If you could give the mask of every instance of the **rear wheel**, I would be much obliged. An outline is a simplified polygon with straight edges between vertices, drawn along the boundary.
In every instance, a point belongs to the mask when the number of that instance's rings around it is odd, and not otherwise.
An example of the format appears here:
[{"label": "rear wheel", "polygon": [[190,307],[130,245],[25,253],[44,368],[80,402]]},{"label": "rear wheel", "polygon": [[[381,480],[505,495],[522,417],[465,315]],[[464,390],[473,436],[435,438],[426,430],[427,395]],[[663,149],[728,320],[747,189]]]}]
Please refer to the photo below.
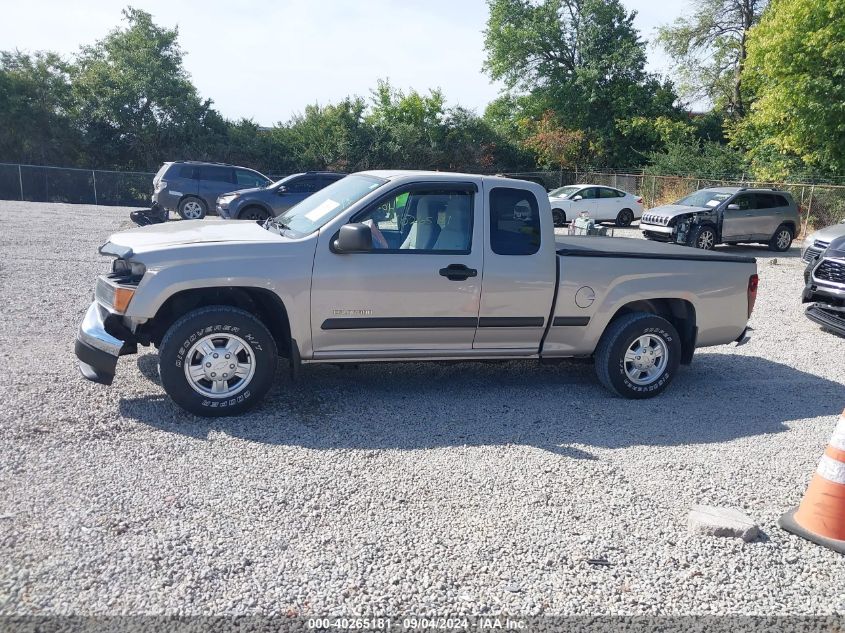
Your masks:
[{"label": "rear wheel", "polygon": [[566,220],[566,216],[565,212],[559,209],[554,209],[552,213],[553,213],[553,221],[555,227],[561,227],[565,225]]},{"label": "rear wheel", "polygon": [[190,220],[193,219],[201,219],[205,217],[207,213],[205,202],[199,198],[193,197],[186,197],[181,200],[177,209],[178,213],[182,219]]},{"label": "rear wheel", "polygon": [[659,394],[669,385],[680,365],[681,347],[679,336],[674,326],[664,318],[648,313],[636,312],[622,316],[611,322],[600,340],[595,353],[596,373],[601,383],[616,394],[631,399],[649,398]]},{"label": "rear wheel", "polygon": [[191,311],[174,323],[165,334],[159,349],[159,371],[165,391],[180,407],[196,415],[213,417],[239,414],[258,403],[272,385],[277,361],[277,350],[274,339],[264,324],[249,312],[229,306],[210,306]]},{"label": "rear wheel", "polygon": [[262,221],[267,220],[270,216],[268,212],[262,208],[253,206],[243,210],[239,215],[239,219],[257,221]]},{"label": "rear wheel", "polygon": [[690,245],[696,248],[707,250],[712,250],[716,244],[716,232],[712,227],[705,225],[698,227],[693,233],[690,240]]},{"label": "rear wheel", "polygon": [[778,252],[783,252],[789,249],[793,240],[793,234],[791,229],[785,225],[780,225],[768,243],[769,249]]},{"label": "rear wheel", "polygon": [[617,226],[621,227],[625,227],[630,226],[634,219],[634,212],[630,209],[622,209],[618,214],[615,222]]}]

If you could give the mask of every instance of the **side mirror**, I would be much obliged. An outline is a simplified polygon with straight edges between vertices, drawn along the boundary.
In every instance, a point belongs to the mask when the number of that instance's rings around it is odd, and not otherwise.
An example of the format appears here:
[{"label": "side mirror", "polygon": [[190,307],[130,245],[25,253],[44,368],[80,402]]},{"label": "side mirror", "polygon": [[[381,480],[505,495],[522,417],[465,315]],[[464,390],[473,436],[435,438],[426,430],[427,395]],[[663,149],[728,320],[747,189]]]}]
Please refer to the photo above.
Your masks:
[{"label": "side mirror", "polygon": [[370,226],[360,223],[354,223],[352,224],[347,224],[341,227],[337,238],[334,243],[334,248],[337,252],[344,253],[367,252],[372,251],[372,234]]},{"label": "side mirror", "polygon": [[583,197],[581,195],[577,195],[572,198],[573,201],[579,201],[583,200]]},{"label": "side mirror", "polygon": [[740,206],[736,203],[732,203],[727,205],[726,209],[732,211],[736,211],[740,210]]}]

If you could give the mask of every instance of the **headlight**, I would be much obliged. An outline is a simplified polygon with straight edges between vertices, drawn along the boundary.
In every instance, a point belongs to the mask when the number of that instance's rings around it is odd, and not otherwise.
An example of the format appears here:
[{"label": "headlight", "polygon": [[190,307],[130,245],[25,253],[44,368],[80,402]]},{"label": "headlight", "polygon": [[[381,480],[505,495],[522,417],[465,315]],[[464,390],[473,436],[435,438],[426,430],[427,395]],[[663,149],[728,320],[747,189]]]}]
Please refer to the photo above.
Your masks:
[{"label": "headlight", "polygon": [[145,266],[142,263],[129,261],[122,259],[114,259],[112,267],[112,273],[123,278],[127,277],[131,278],[140,279],[145,274],[146,270]]},{"label": "headlight", "polygon": [[231,193],[218,197],[218,203],[227,204],[231,202],[235,199],[241,195],[238,193]]},{"label": "headlight", "polygon": [[114,280],[102,276],[98,277],[95,289],[95,297],[97,301],[115,312],[124,314],[136,290],[136,286],[127,286],[119,284]]}]

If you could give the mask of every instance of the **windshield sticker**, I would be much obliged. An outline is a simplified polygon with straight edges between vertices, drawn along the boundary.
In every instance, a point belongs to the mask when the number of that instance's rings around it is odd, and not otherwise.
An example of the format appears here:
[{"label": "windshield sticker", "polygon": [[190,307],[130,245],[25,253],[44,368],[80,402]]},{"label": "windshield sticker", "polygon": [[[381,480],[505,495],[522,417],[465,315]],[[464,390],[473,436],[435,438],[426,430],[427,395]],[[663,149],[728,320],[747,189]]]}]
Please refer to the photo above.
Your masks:
[{"label": "windshield sticker", "polygon": [[720,200],[716,199],[711,199],[713,200],[709,200],[706,204],[707,207],[713,207],[717,206],[720,202]]},{"label": "windshield sticker", "polygon": [[312,222],[316,222],[339,207],[340,203],[330,199],[328,199],[304,215],[305,218]]}]

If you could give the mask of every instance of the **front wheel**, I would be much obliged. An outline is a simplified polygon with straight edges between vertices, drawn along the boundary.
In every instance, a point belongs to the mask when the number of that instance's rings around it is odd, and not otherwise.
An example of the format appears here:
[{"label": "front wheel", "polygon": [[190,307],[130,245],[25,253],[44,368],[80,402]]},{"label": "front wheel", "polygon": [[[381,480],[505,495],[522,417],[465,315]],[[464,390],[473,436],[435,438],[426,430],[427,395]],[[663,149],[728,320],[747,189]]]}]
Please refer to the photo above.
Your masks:
[{"label": "front wheel", "polygon": [[791,230],[788,226],[782,225],[777,229],[769,242],[769,249],[778,252],[786,252],[790,247],[793,240],[793,235]]},{"label": "front wheel", "polygon": [[634,219],[634,212],[630,209],[622,209],[617,216],[615,223],[618,227],[626,227],[630,226]]},{"label": "front wheel", "polygon": [[693,233],[690,240],[690,245],[696,248],[707,250],[712,250],[716,244],[716,232],[712,227],[705,225],[703,226],[699,226]]},{"label": "front wheel", "polygon": [[274,377],[277,359],[277,350],[274,339],[264,324],[249,312],[229,306],[210,306],[191,311],[174,323],[165,334],[159,349],[159,371],[165,391],[180,407],[196,415],[212,417],[240,414],[259,402],[270,388]]},{"label": "front wheel", "polygon": [[664,391],[674,377],[680,364],[681,348],[679,336],[674,326],[664,318],[648,313],[636,312],[619,317],[610,324],[600,340],[595,352],[595,367],[598,378],[604,386],[618,395],[631,399],[641,399],[653,397]]},{"label": "front wheel", "polygon": [[553,221],[555,227],[564,227],[566,220],[566,216],[565,212],[559,209],[553,209]]}]

